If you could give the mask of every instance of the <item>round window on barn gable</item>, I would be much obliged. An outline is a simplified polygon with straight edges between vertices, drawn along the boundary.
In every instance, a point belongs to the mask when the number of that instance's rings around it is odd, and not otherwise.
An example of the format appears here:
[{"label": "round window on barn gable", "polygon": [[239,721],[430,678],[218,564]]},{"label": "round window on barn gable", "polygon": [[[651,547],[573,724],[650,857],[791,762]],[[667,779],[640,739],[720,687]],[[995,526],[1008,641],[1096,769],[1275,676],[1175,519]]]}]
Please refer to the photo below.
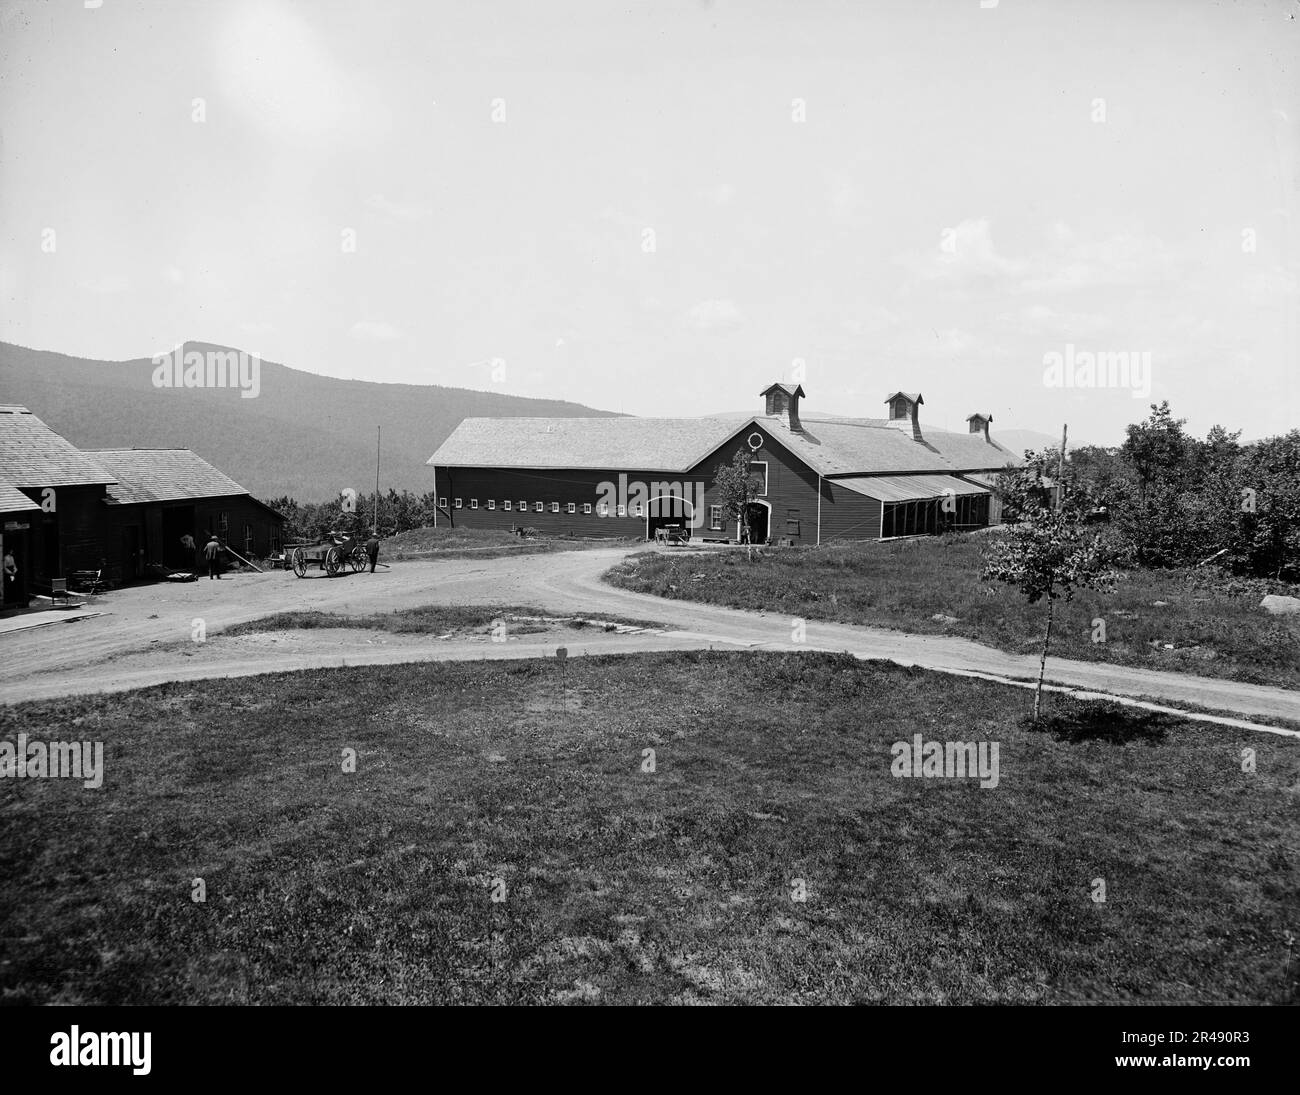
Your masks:
[{"label": "round window on barn gable", "polygon": [[764,440],[761,434],[756,431],[749,435],[747,441],[751,450],[756,451],[762,447]]}]

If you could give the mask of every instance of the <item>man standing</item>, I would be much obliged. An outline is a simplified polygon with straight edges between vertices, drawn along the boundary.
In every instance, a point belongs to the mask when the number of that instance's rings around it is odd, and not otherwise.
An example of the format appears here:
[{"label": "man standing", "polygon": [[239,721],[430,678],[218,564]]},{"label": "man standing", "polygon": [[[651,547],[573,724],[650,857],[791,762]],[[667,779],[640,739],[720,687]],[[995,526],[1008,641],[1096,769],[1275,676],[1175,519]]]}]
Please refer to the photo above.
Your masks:
[{"label": "man standing", "polygon": [[204,555],[207,561],[209,579],[221,579],[217,572],[221,547],[217,536],[213,533],[204,549]]},{"label": "man standing", "polygon": [[15,602],[19,600],[17,581],[18,571],[15,559],[11,549],[5,548],[3,558],[3,570],[4,586],[2,599],[3,603]]},{"label": "man standing", "polygon": [[380,545],[376,530],[372,529],[372,533],[365,546],[366,553],[369,559],[370,574],[375,572]]}]

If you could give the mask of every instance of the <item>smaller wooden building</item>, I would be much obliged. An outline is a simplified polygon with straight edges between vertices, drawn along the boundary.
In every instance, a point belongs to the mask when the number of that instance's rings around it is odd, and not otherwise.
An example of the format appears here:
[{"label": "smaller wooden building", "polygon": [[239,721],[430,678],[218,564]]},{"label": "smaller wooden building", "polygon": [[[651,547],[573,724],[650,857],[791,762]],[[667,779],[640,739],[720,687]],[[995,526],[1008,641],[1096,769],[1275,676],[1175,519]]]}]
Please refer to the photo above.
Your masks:
[{"label": "smaller wooden building", "polygon": [[191,570],[199,565],[196,553],[182,542],[188,534],[198,545],[214,532],[227,547],[246,557],[265,557],[280,548],[284,519],[198,455],[186,449],[142,449],[80,450],[23,406],[0,406],[0,507],[2,548],[14,557],[19,578],[5,581],[7,603],[24,603],[32,593],[49,591],[52,580],[80,571],[104,571],[109,581],[122,582],[146,575],[149,565]]},{"label": "smaller wooden building", "polygon": [[106,491],[106,543],[122,566],[125,578],[142,576],[146,565],[156,562],[168,567],[191,568],[199,562],[194,552],[183,541],[188,534],[199,548],[215,533],[222,544],[246,558],[263,558],[280,549],[284,518],[189,449],[116,449],[92,451],[93,458],[116,478]]}]

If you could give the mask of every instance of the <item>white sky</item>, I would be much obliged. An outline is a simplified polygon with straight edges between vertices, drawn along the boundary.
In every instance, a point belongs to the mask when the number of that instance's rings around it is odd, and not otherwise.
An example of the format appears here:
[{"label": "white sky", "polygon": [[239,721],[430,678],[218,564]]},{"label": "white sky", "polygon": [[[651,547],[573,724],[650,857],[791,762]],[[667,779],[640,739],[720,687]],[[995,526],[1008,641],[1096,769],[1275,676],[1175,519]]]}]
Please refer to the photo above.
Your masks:
[{"label": "white sky", "polygon": [[[1254,437],[1291,429],[1300,419],[1297,194],[1300,2],[1182,0],[957,0],[602,3],[228,0],[224,2],[0,2],[0,339],[96,358],[145,357],[187,338],[226,343],[323,375],[497,389],[658,416],[756,409],[760,390],[804,360],[807,411],[876,416],[893,389],[923,391],[923,421],[956,429],[971,411],[993,412],[996,423],[1107,443],[1163,397],[1201,434],[1216,420]],[[1076,351],[1151,353],[1151,394],[1045,387],[1044,354]],[[356,253],[342,251],[343,230],[356,231]],[[491,360],[505,361],[504,381],[493,385]]]}]

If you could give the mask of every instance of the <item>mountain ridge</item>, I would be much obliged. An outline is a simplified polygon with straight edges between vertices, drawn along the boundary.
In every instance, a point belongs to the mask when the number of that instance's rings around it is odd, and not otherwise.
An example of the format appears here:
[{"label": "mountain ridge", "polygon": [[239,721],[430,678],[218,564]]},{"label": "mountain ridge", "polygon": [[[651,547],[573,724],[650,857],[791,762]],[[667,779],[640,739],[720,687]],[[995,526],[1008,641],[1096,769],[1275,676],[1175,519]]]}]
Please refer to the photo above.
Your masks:
[{"label": "mountain ridge", "polygon": [[[437,385],[417,385],[325,377],[276,362],[259,361],[257,397],[244,397],[238,387],[159,387],[154,384],[155,359],[98,360],[0,342],[0,402],[22,404],[79,448],[191,448],[261,499],[287,494],[301,501],[328,500],[348,486],[363,492],[375,482],[376,427],[383,426],[380,489],[431,491],[434,477],[425,462],[464,417],[614,417],[618,415],[565,400],[540,399]],[[191,339],[183,344],[183,352],[240,354],[236,348]]]}]

